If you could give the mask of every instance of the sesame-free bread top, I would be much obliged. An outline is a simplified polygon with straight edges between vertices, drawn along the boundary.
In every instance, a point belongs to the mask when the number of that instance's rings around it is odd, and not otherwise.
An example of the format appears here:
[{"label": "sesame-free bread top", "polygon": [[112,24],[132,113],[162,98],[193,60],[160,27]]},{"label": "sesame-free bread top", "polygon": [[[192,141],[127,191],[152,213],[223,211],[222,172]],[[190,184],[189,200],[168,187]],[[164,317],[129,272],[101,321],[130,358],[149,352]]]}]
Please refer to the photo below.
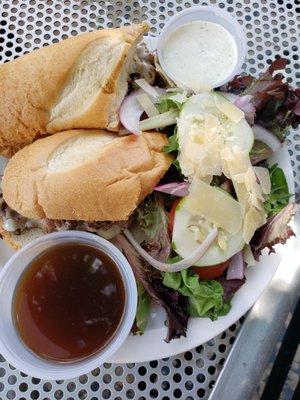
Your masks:
[{"label": "sesame-free bread top", "polygon": [[80,35],[34,51],[15,60],[0,66],[0,154],[9,157],[21,148],[32,142],[37,138],[64,130],[77,128],[118,130],[119,122],[118,112],[120,104],[127,91],[127,82],[136,50],[136,46],[148,28],[146,23],[115,29],[106,29]]},{"label": "sesame-free bread top", "polygon": [[172,161],[170,157],[162,152],[163,147],[167,142],[166,135],[156,132],[143,134],[139,136],[132,135],[124,136],[105,131],[93,130],[69,130],[38,140],[22,149],[13,156],[6,166],[2,182],[3,196],[7,204],[14,210],[26,217],[36,219],[40,218],[95,221],[117,221],[126,220],[146,195],[152,192],[154,187],[166,172]]}]

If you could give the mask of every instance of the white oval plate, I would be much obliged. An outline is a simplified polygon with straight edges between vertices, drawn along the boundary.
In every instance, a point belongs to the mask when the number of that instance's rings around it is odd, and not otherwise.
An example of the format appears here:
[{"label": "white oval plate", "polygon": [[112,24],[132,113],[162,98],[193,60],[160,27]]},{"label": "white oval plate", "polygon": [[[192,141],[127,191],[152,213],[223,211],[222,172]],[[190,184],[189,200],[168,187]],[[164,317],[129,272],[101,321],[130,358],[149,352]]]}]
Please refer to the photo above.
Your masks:
[{"label": "white oval plate", "polygon": [[[287,254],[290,246],[292,251],[293,238],[284,246],[276,246],[276,254],[268,255],[267,250],[263,253],[258,264],[255,267],[249,268],[246,272],[247,281],[235,295],[232,301],[232,308],[228,315],[221,317],[216,321],[212,322],[207,318],[190,318],[186,337],[174,340],[168,344],[164,341],[167,333],[167,329],[165,325],[165,313],[163,309],[158,306],[154,305],[151,314],[146,331],[143,335],[139,336],[130,335],[120,349],[113,356],[109,361],[115,363],[121,363],[144,362],[167,357],[189,350],[213,338],[225,330],[234,323],[250,309],[270,282],[278,267],[282,259],[283,254]],[[277,162],[284,169],[288,182],[290,192],[294,194],[294,186],[293,173],[289,155],[287,149],[283,148],[270,161],[271,164]],[[14,252],[14,251],[0,239],[0,267],[4,265]],[[156,50],[157,41],[156,37],[147,36],[143,38],[151,52]],[[0,175],[3,171],[6,161],[3,157],[0,157]]]},{"label": "white oval plate", "polygon": [[[245,284],[235,295],[232,301],[232,308],[228,315],[221,317],[216,321],[212,322],[207,318],[191,318],[188,326],[187,337],[175,340],[168,344],[164,341],[167,331],[165,324],[165,312],[158,306],[153,307],[150,320],[145,335],[137,336],[130,335],[121,348],[109,361],[116,363],[123,363],[140,362],[153,360],[171,356],[186,351],[199,345],[215,337],[234,323],[250,309],[266,287],[275,273],[282,259],[283,253],[287,254],[288,248],[292,252],[293,238],[284,246],[276,246],[276,254],[269,255],[265,251],[256,267],[249,268],[246,272],[247,280]],[[288,151],[282,148],[273,158],[272,163],[277,162],[284,170],[289,184],[290,192],[294,192],[293,174]],[[0,266],[3,266],[12,255],[15,252],[0,239]],[[0,159],[0,175],[3,170],[5,163],[4,158]]]}]

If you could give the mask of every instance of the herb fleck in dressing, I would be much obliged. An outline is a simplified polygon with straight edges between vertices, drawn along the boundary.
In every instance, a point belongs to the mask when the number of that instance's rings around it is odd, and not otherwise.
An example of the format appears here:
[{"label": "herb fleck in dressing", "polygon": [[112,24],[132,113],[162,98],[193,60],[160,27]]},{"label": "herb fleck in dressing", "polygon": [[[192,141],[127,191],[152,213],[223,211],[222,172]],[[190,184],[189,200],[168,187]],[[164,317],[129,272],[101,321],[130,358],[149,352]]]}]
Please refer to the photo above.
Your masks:
[{"label": "herb fleck in dressing", "polygon": [[228,31],[221,26],[217,24],[205,21],[195,21],[183,25],[179,27],[169,35],[164,44],[163,53],[163,58],[172,78],[179,86],[196,91],[215,87],[229,76],[235,68],[237,61],[237,46],[234,39]]}]

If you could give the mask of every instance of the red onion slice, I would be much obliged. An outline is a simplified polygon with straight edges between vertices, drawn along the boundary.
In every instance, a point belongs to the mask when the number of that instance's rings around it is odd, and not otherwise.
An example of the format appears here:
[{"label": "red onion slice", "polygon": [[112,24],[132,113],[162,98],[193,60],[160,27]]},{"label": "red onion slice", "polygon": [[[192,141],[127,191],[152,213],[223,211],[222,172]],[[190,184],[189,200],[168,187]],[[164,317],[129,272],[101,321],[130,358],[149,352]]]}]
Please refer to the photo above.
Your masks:
[{"label": "red onion slice", "polygon": [[188,195],[189,191],[190,183],[188,182],[180,182],[182,183],[175,182],[157,186],[153,189],[156,191],[173,195],[180,197],[184,197]]},{"label": "red onion slice", "polygon": [[256,139],[264,143],[269,147],[271,148],[273,152],[274,152],[278,151],[281,147],[281,143],[275,134],[274,134],[268,130],[259,125],[255,124],[252,127],[255,139]]},{"label": "red onion slice", "polygon": [[247,116],[254,115],[256,110],[254,104],[253,106],[252,100],[253,96],[251,95],[237,95],[232,93],[228,93],[222,92],[222,95],[225,97],[232,103],[242,111],[244,112],[245,116]]},{"label": "red onion slice", "polygon": [[230,259],[230,263],[228,268],[227,271],[226,279],[229,280],[236,279],[240,279],[240,280],[244,278],[245,268],[244,262],[243,255],[242,251],[241,251],[237,253]]},{"label": "red onion slice", "polygon": [[246,115],[249,114],[255,113],[256,109],[251,100],[252,100],[253,96],[251,95],[245,95],[241,96],[237,96],[237,97],[234,102],[234,105],[243,111]]},{"label": "red onion slice", "polygon": [[226,99],[233,103],[237,100],[239,96],[233,93],[227,92],[221,92],[221,93],[225,98],[226,96]]},{"label": "red onion slice", "polygon": [[[142,132],[139,125],[140,120],[144,110],[143,108],[137,99],[137,95],[138,96],[146,92],[142,89],[138,89],[129,95],[125,97],[125,98],[122,102],[119,113],[119,117],[122,124],[129,132],[139,136]],[[152,88],[157,92],[158,96],[163,95],[166,91],[166,89],[156,87]],[[151,98],[152,100],[156,100],[152,97]]]},{"label": "red onion slice", "polygon": [[145,92],[141,89],[137,90],[128,96],[124,99],[121,105],[119,114],[120,120],[123,126],[130,132],[136,135],[140,135],[141,131],[139,125],[140,118],[144,111],[137,99],[137,96]]},{"label": "red onion slice", "polygon": [[218,230],[215,228],[213,228],[202,243],[199,246],[190,256],[176,263],[172,264],[164,263],[156,260],[147,253],[134,238],[130,231],[126,229],[123,233],[131,244],[140,255],[142,257],[152,266],[157,269],[163,272],[177,272],[188,268],[191,266],[195,265],[196,262],[199,261],[210,247],[216,238],[218,234]]},{"label": "red onion slice", "polygon": [[159,93],[156,89],[156,88],[150,85],[144,78],[140,78],[140,79],[135,80],[135,84],[137,85],[146,93],[153,99],[157,100],[160,94]]}]

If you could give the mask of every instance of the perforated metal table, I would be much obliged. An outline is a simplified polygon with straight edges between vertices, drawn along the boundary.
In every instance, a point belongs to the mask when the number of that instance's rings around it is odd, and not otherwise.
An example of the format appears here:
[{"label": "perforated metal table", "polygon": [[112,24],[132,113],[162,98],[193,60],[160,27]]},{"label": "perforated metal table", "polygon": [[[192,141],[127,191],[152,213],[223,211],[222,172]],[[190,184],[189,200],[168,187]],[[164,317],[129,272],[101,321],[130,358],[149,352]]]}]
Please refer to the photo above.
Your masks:
[{"label": "perforated metal table", "polygon": [[[66,0],[0,0],[0,62],[6,62],[34,49],[56,42],[69,36],[103,27],[115,27],[125,24],[146,20],[151,24],[151,35],[157,35],[168,18],[185,8],[195,5],[215,5],[225,9],[238,19],[246,32],[248,44],[248,52],[244,70],[258,76],[276,56],[286,56],[290,61],[287,70],[287,80],[295,85],[300,85],[299,43],[299,0],[261,0],[257,1],[249,0],[206,1],[192,0],[155,1],[147,0],[134,1],[130,0],[105,1],[93,0],[74,1]],[[88,374],[71,381],[44,382],[27,376],[15,369],[0,357],[0,399],[113,399],[117,400],[134,399],[182,399],[191,400],[201,398],[207,399],[239,331],[242,319],[216,338],[184,354],[157,361],[146,363],[119,365],[106,364]],[[300,134],[295,132],[290,132],[287,142],[293,166],[297,196],[299,199],[300,157]],[[227,400],[227,398],[216,395],[213,400]]]}]

